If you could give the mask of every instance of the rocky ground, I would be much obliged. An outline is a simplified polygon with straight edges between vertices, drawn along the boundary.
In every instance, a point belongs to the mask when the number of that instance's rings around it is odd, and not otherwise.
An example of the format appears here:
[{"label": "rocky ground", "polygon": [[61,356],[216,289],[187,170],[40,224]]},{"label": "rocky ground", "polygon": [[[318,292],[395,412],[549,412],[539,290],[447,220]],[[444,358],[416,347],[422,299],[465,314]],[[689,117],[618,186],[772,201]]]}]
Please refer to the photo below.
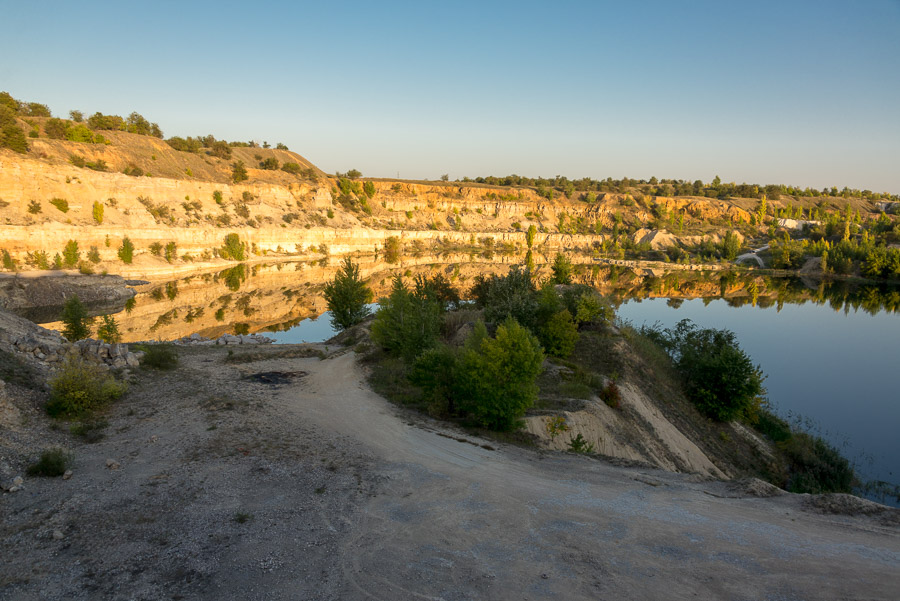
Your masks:
[{"label": "rocky ground", "polygon": [[108,410],[104,439],[89,445],[42,415],[39,395],[9,383],[6,388],[0,440],[5,466],[0,483],[7,487],[23,472],[28,449],[60,445],[75,453],[72,478],[25,478],[21,490],[0,495],[0,599],[667,599],[900,599],[900,522],[897,511],[852,497],[789,495],[756,481],[728,483],[695,476],[616,466],[581,456],[524,449],[475,438],[397,409],[370,391],[353,352],[322,346],[191,346],[180,349],[182,365],[172,373],[135,369],[128,395]]}]

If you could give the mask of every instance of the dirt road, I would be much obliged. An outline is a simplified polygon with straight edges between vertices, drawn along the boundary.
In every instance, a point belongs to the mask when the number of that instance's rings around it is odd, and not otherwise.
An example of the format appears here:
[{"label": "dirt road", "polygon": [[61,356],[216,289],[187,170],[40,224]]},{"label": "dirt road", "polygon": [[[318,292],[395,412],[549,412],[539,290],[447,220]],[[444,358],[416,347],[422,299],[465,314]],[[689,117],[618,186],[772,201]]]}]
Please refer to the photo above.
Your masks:
[{"label": "dirt road", "polygon": [[[742,486],[657,471],[618,467],[577,455],[540,453],[476,439],[403,414],[368,389],[352,352],[325,360],[279,358],[226,367],[220,349],[206,349],[185,355],[183,369],[142,385],[112,415],[106,441],[80,447],[72,481],[28,479],[25,492],[3,495],[0,598],[7,599],[564,599],[899,599],[900,590],[900,530],[893,512],[858,516],[822,514],[806,495],[752,496]],[[255,382],[245,377],[269,371],[284,377]],[[118,470],[107,468],[107,457],[122,463]],[[820,507],[833,507],[839,500],[818,500]]]}]

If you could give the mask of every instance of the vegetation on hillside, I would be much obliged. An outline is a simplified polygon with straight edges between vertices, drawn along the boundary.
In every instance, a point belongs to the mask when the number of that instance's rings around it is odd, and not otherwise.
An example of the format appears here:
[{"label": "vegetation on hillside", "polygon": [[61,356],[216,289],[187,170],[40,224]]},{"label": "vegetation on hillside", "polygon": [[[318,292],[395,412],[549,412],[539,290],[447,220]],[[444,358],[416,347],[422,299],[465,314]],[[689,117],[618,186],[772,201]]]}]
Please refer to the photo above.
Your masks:
[{"label": "vegetation on hillside", "polygon": [[[381,300],[371,328],[371,341],[377,346],[366,358],[373,366],[370,381],[377,390],[392,399],[461,424],[502,431],[516,430],[522,417],[536,405],[545,411],[570,407],[573,400],[596,398],[617,409],[623,397],[617,382],[620,377],[639,378],[647,395],[669,399],[669,410],[682,412],[682,425],[693,432],[701,446],[711,438],[718,447],[709,451],[723,454],[740,472],[761,477],[795,492],[849,491],[855,482],[852,469],[834,448],[814,435],[787,426],[765,408],[762,373],[741,349],[733,333],[726,330],[700,329],[686,321],[671,330],[625,328],[617,335],[607,326],[614,317],[610,306],[587,286],[535,282],[529,270],[514,266],[506,276],[477,277],[468,295],[475,303],[450,312],[446,303],[429,297],[428,279],[420,276],[412,288],[397,276],[389,296]],[[735,419],[769,437],[779,452],[775,461],[763,461],[739,445],[729,449],[729,435],[722,425]],[[589,442],[572,436],[571,449],[590,453]],[[551,376],[541,375],[547,365],[558,365]],[[564,421],[557,424],[556,435],[567,431]]]}]

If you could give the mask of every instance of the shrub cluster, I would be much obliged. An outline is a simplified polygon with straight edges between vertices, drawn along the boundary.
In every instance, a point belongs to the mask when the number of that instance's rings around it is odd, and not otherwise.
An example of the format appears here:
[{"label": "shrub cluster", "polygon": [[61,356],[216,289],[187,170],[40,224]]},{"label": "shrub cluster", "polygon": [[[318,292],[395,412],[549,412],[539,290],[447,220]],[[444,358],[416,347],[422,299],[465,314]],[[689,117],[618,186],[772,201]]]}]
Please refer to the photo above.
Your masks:
[{"label": "shrub cluster", "polygon": [[740,347],[733,332],[728,330],[700,329],[689,320],[682,320],[671,330],[645,326],[640,332],[662,346],[670,356],[682,377],[685,394],[704,415],[719,421],[729,421],[743,416],[751,417],[759,410],[765,391],[762,385],[765,376]]},{"label": "shrub cluster", "polygon": [[51,394],[46,409],[51,416],[75,417],[89,414],[123,395],[126,390],[126,385],[118,381],[103,368],[96,364],[90,363],[79,357],[73,357],[66,360],[61,369],[50,381]]}]

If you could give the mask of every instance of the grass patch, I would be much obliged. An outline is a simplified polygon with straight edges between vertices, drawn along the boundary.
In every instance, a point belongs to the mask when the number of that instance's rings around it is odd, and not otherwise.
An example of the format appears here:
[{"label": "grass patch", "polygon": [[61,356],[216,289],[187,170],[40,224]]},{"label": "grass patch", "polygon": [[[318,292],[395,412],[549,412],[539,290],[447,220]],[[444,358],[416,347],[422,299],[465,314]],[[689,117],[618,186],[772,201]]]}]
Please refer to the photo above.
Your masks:
[{"label": "grass patch", "polygon": [[253,519],[253,515],[249,513],[243,512],[239,512],[234,515],[233,519],[236,523],[243,524],[248,522]]},{"label": "grass patch", "polygon": [[98,442],[104,438],[104,431],[109,425],[107,421],[102,419],[86,419],[70,426],[70,433],[80,438],[87,443],[94,443]]},{"label": "grass patch", "polygon": [[768,410],[763,409],[758,412],[757,423],[753,426],[772,441],[782,453],[784,464],[769,474],[769,481],[791,492],[816,494],[830,492],[850,493],[857,479],[849,461],[841,455],[837,449],[820,437],[800,430],[794,427]]},{"label": "grass patch", "polygon": [[146,353],[141,361],[141,366],[159,370],[167,370],[174,369],[178,364],[178,354],[174,346],[170,344],[151,344],[147,345],[136,345],[134,349]]},{"label": "grass patch", "polygon": [[306,347],[277,349],[262,351],[244,351],[235,352],[230,348],[228,354],[224,359],[224,363],[235,364],[240,364],[266,360],[277,359],[308,358],[315,357],[321,359],[325,359],[325,353],[318,349]]},{"label": "grass patch", "polygon": [[364,357],[364,361],[372,367],[369,373],[368,380],[374,391],[391,401],[406,406],[410,406],[423,411],[427,411],[427,402],[420,388],[409,382],[408,375],[409,369],[402,359],[390,355],[379,348]]},{"label": "grass patch", "polygon": [[67,470],[72,461],[72,455],[59,448],[54,448],[43,451],[38,461],[28,466],[26,472],[30,476],[53,477],[62,476]]},{"label": "grass patch", "polygon": [[8,383],[14,384],[28,388],[33,389],[38,387],[38,372],[29,364],[18,358],[12,353],[0,349],[0,379]]}]

